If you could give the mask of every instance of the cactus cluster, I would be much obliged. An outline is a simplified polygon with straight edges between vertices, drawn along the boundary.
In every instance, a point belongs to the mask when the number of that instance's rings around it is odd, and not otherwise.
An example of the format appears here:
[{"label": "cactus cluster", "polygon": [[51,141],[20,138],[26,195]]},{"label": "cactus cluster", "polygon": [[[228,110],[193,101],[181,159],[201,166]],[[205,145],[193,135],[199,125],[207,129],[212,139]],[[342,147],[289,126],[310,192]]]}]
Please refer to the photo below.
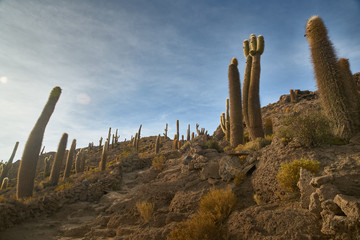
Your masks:
[{"label": "cactus cluster", "polygon": [[359,114],[360,112],[358,98],[353,90],[356,88],[349,76],[350,75],[349,71],[348,62],[342,60],[338,61],[332,44],[328,37],[327,30],[323,21],[319,16],[314,16],[307,20],[306,29],[306,36],[310,47],[312,60],[318,89],[320,96],[322,106],[325,113],[331,122],[335,135],[342,138],[347,139],[351,138],[355,133],[359,131],[360,121]]},{"label": "cactus cluster", "polygon": [[16,195],[18,199],[27,197],[31,197],[33,193],[34,182],[36,171],[36,167],[38,160],[39,155],[46,126],[55,108],[57,102],[61,94],[61,87],[54,87],[51,92],[47,102],[40,116],[31,132],[25,145],[18,172],[17,190]]},{"label": "cactus cluster", "polygon": [[10,157],[8,162],[0,165],[0,183],[7,177],[8,173],[12,166],[12,163],[16,153],[19,143],[20,142],[16,142],[12,153]]},{"label": "cactus cluster", "polygon": [[207,131],[205,131],[205,128],[201,128],[201,130],[199,130],[199,125],[200,124],[196,123],[196,129],[198,136],[203,135],[207,135]]}]

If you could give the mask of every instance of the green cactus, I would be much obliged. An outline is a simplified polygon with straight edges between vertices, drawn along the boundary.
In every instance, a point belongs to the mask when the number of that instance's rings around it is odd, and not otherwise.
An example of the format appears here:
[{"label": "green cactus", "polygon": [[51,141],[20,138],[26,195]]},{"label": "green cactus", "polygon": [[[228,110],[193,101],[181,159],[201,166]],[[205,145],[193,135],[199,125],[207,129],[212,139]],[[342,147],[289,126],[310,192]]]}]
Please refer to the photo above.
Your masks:
[{"label": "green cactus", "polygon": [[227,98],[226,101],[226,114],[223,112],[220,116],[220,125],[222,130],[225,134],[225,137],[227,141],[230,141],[230,121],[229,104],[229,98]]},{"label": "green cactus", "polygon": [[54,161],[52,167],[49,180],[49,184],[53,186],[57,185],[58,183],[59,178],[61,170],[62,164],[64,158],[66,146],[67,145],[68,135],[67,133],[64,133],[61,138],[58,147],[57,152],[55,155]]},{"label": "green cactus", "polygon": [[159,134],[156,139],[155,146],[155,154],[158,154],[159,153],[160,145],[160,134]]},{"label": "green cactus", "polygon": [[354,115],[351,111],[352,108],[347,95],[346,85],[342,79],[342,75],[337,62],[337,58],[331,42],[328,37],[327,30],[321,18],[317,16],[313,16],[307,21],[306,28],[306,36],[310,47],[312,60],[317,84],[318,89],[322,106],[331,123],[335,135],[342,138],[347,139],[351,138],[358,130],[359,123],[359,119],[353,119]]},{"label": "green cactus", "polygon": [[44,177],[48,177],[50,174],[50,168],[52,160],[52,155],[49,156],[44,158]]},{"label": "green cactus", "polygon": [[71,171],[73,163],[74,156],[76,147],[76,139],[73,139],[70,149],[68,153],[67,160],[66,159],[66,164],[64,172],[63,180],[64,180],[70,176]]},{"label": "green cactus", "polygon": [[230,111],[230,146],[235,147],[243,143],[243,124],[242,105],[241,96],[240,79],[240,75],[238,69],[238,62],[236,58],[232,58],[231,63],[229,66],[228,74],[229,86]]},{"label": "green cactus", "polygon": [[105,143],[102,151],[101,160],[99,164],[99,167],[100,171],[104,171],[106,167],[107,153],[108,149],[107,145],[108,147],[107,141],[106,144]]},{"label": "green cactus", "polygon": [[0,189],[1,190],[3,190],[7,188],[8,187],[9,179],[10,178],[6,177],[2,180],[2,183]]},{"label": "green cactus", "polygon": [[57,102],[61,94],[61,87],[54,87],[51,92],[47,102],[40,116],[31,132],[25,145],[18,172],[17,190],[16,195],[18,199],[32,196],[36,171],[36,167],[39,155],[44,133],[47,124],[55,108]]},{"label": "green cactus", "polygon": [[1,165],[2,169],[1,167],[0,176],[0,182],[2,182],[5,177],[7,177],[9,171],[12,167],[12,163],[16,153],[19,143],[20,142],[16,142],[15,146],[14,147],[13,151],[10,157],[8,162]]},{"label": "green cactus", "polygon": [[259,95],[260,67],[260,59],[262,54],[264,50],[264,38],[260,35],[256,38],[255,34],[251,34],[249,38],[251,40],[245,40],[243,43],[243,48],[244,54],[246,58],[246,65],[245,70],[243,87],[244,115],[245,123],[248,129],[251,139],[254,140],[259,137],[264,138],[264,133],[262,124],[261,111],[260,100]]}]

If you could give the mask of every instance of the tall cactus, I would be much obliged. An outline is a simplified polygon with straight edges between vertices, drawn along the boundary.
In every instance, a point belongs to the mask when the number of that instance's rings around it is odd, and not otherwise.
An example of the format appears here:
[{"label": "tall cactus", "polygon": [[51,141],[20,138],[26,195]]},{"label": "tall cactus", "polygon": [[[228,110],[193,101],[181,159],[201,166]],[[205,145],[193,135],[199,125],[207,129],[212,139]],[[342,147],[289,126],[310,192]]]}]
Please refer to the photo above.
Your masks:
[{"label": "tall cactus", "polygon": [[321,18],[317,16],[313,16],[307,21],[306,28],[306,36],[310,47],[312,60],[317,84],[323,109],[330,120],[334,130],[334,134],[341,138],[348,139],[352,137],[355,132],[359,130],[358,127],[359,119],[353,119],[353,115],[351,112],[351,105],[347,95],[346,85],[345,85],[337,62],[337,58],[331,42],[328,37],[327,30]]},{"label": "tall cactus", "polygon": [[223,112],[220,116],[220,125],[222,130],[225,134],[225,137],[227,141],[230,141],[230,121],[229,104],[229,98],[227,98],[226,101],[226,114]]},{"label": "tall cactus", "polygon": [[101,137],[99,140],[99,147],[103,146],[102,145],[102,142],[103,138]]},{"label": "tall cactus", "polygon": [[168,128],[168,123],[166,123],[166,128],[164,129],[164,133],[163,134],[166,140],[167,136]]},{"label": "tall cactus", "polygon": [[190,141],[190,124],[188,124],[187,135],[187,141]]},{"label": "tall cactus", "polygon": [[231,63],[229,66],[228,74],[229,86],[230,110],[230,146],[235,147],[238,145],[243,143],[243,122],[242,107],[241,94],[240,79],[240,75],[238,69],[238,62],[236,58],[232,58]]},{"label": "tall cactus", "polygon": [[19,143],[20,142],[16,142],[12,153],[10,157],[8,162],[4,164],[2,164],[2,170],[0,172],[0,181],[1,183],[6,176],[7,178],[8,173],[12,166],[12,163],[16,153]]},{"label": "tall cactus", "polygon": [[249,41],[245,40],[243,43],[244,54],[247,60],[246,63],[244,78],[244,103],[247,102],[244,113],[245,119],[251,139],[254,140],[259,137],[263,138],[264,134],[262,122],[260,100],[259,93],[260,71],[261,71],[260,62],[261,56],[264,50],[264,38],[260,35],[256,38],[255,34],[250,34]]},{"label": "tall cactus", "polygon": [[181,139],[180,138],[179,131],[179,120],[176,121],[177,131],[177,140]]},{"label": "tall cactus", "polygon": [[107,142],[108,146],[107,147],[108,149],[110,144],[111,138],[111,127],[109,127],[108,135]]},{"label": "tall cactus", "polygon": [[50,168],[52,160],[52,155],[49,156],[44,158],[44,177],[48,177],[50,174]]},{"label": "tall cactus", "polygon": [[64,180],[70,176],[71,171],[73,163],[74,156],[76,147],[76,139],[73,139],[70,149],[68,153],[67,160],[66,159],[66,164],[64,172],[63,180]]},{"label": "tall cactus", "polygon": [[18,173],[17,190],[16,195],[18,199],[32,196],[37,163],[39,155],[44,133],[46,126],[55,108],[57,102],[61,94],[61,87],[54,87],[51,92],[47,102],[40,116],[30,134],[26,143],[20,163]]},{"label": "tall cactus", "polygon": [[160,145],[160,134],[159,134],[156,139],[155,146],[155,154],[158,154],[159,153]]},{"label": "tall cactus", "polygon": [[0,189],[1,190],[3,190],[7,188],[8,187],[9,179],[10,178],[6,177],[1,181],[2,183]]},{"label": "tall cactus", "polygon": [[101,160],[99,164],[99,167],[100,171],[104,171],[106,167],[107,153],[108,149],[107,145],[108,147],[108,144],[104,144],[103,150],[102,151]]},{"label": "tall cactus", "polygon": [[85,166],[86,155],[86,151],[84,151],[86,150],[82,151],[80,165],[80,172],[84,172]]},{"label": "tall cactus", "polygon": [[79,149],[81,150],[76,154],[75,163],[75,171],[76,173],[80,173],[81,171],[81,163],[83,155],[83,149]]},{"label": "tall cactus", "polygon": [[67,133],[64,133],[61,138],[59,143],[58,147],[54,160],[51,171],[50,175],[49,184],[53,186],[58,184],[58,182],[61,170],[62,164],[64,158],[66,146],[67,145],[68,135]]}]

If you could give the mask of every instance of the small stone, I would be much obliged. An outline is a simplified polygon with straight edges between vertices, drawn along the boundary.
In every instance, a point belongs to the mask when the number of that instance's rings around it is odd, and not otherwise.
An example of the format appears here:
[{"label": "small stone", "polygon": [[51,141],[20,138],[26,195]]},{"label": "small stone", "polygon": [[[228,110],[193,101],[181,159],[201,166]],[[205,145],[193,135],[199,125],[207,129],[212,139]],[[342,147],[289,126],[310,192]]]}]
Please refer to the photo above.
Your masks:
[{"label": "small stone", "polygon": [[204,167],[201,172],[201,178],[205,180],[206,179],[210,178],[215,179],[219,179],[221,178],[219,174],[219,164],[216,162],[211,162],[205,166]]},{"label": "small stone", "polygon": [[321,185],[319,188],[315,189],[319,196],[319,199],[321,202],[329,199],[334,199],[334,198],[339,192],[339,191],[336,186],[335,186],[331,184],[323,184],[325,185]]}]

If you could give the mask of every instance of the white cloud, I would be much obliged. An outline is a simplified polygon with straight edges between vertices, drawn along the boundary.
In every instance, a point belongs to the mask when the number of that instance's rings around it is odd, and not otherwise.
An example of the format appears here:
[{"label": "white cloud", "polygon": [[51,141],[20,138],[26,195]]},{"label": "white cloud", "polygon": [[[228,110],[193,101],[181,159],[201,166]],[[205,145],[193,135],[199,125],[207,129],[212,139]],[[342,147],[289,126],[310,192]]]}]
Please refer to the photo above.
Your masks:
[{"label": "white cloud", "polygon": [[91,101],[90,95],[89,97],[88,95],[84,93],[79,93],[81,94],[78,94],[76,98],[78,103],[85,105],[89,104]]},{"label": "white cloud", "polygon": [[8,82],[8,78],[5,76],[4,76],[0,78],[0,82],[3,84],[6,84]]}]

